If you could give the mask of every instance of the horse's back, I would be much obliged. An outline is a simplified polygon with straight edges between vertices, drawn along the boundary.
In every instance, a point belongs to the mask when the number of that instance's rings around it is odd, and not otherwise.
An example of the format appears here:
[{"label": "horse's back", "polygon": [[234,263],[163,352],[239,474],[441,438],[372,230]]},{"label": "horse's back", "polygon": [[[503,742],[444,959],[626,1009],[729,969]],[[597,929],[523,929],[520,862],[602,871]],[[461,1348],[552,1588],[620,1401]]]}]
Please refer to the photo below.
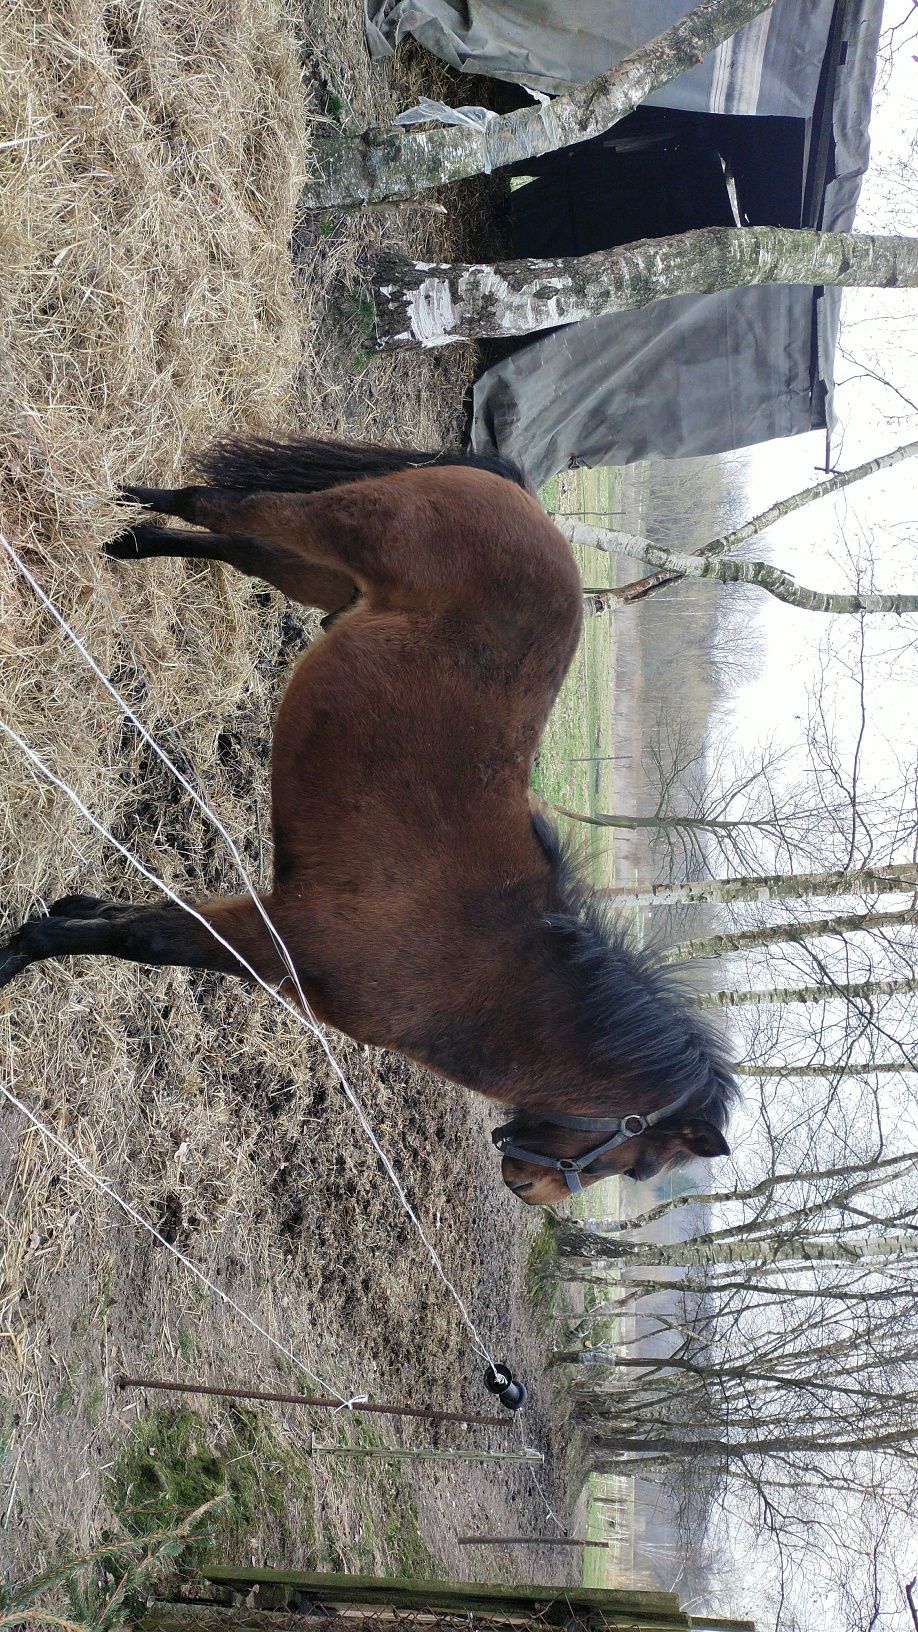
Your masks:
[{"label": "horse's back", "polygon": [[274,736],[274,816],[279,869],[330,866],[393,869],[397,856],[421,857],[442,846],[462,849],[471,828],[499,824],[509,811],[522,821],[535,747],[576,646],[583,606],[579,578],[569,547],[530,494],[492,474],[461,468],[411,472],[365,486],[384,490],[381,501],[368,492],[370,503],[388,502],[398,483],[392,527],[402,521],[400,538],[416,564],[402,594],[396,583],[350,610],[301,660],[283,700]]},{"label": "horse's back", "polygon": [[545,656],[575,640],[583,606],[579,577],[570,546],[529,491],[491,472],[463,466],[439,466],[408,470],[380,478],[370,478],[309,497],[310,521],[334,536],[343,556],[354,556],[357,579],[375,610],[453,612],[470,621],[499,619],[506,644],[518,630],[528,646],[537,631]]}]

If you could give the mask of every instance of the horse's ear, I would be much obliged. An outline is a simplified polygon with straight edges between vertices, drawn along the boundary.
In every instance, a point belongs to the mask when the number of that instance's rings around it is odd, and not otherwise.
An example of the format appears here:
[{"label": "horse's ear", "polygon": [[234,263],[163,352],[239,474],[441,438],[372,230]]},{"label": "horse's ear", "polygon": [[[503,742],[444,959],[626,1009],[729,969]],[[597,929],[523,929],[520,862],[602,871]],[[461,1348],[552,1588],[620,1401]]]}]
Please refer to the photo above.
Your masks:
[{"label": "horse's ear", "polygon": [[720,1130],[712,1122],[699,1118],[687,1118],[681,1123],[680,1132],[684,1146],[692,1155],[708,1158],[730,1155],[730,1148]]}]

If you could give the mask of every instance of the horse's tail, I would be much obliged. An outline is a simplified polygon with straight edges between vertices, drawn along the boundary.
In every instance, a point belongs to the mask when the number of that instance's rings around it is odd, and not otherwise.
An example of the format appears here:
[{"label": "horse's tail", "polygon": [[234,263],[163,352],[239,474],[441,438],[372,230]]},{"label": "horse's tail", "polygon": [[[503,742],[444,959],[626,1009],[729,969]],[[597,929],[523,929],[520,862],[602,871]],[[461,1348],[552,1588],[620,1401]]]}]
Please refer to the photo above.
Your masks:
[{"label": "horse's tail", "polygon": [[380,477],[413,468],[462,465],[487,470],[526,488],[528,484],[519,468],[504,458],[454,452],[430,452],[308,438],[286,442],[256,437],[219,439],[196,462],[209,485],[248,491],[257,490],[296,492],[314,492],[369,477]]}]

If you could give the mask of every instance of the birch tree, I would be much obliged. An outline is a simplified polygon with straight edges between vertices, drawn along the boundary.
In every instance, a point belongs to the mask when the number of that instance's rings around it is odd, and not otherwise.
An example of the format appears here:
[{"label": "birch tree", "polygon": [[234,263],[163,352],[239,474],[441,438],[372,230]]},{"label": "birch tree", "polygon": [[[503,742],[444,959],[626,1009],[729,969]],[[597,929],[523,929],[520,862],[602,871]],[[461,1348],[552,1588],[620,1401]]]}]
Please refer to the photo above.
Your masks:
[{"label": "birch tree", "polygon": [[[831,592],[800,584],[790,573],[767,561],[743,559],[714,559],[699,553],[687,554],[671,550],[634,535],[628,535],[568,521],[559,527],[572,542],[645,563],[655,568],[660,582],[672,582],[685,578],[713,580],[723,584],[742,583],[759,588],[785,604],[811,611],[840,615],[890,614],[899,616],[918,612],[918,593]],[[595,611],[623,602],[617,591],[603,588],[585,588],[584,593],[593,597]]]},{"label": "birch tree", "polygon": [[595,892],[597,898],[636,908],[687,906],[702,904],[733,905],[743,903],[763,904],[774,901],[806,901],[823,898],[901,894],[918,887],[918,865],[910,860],[886,864],[795,874],[762,874],[746,877],[722,877],[705,880],[601,887]]},{"label": "birch tree", "polygon": [[[706,562],[730,556],[773,525],[818,500],[841,492],[873,475],[918,455],[918,441],[910,442],[863,462],[847,471],[837,471],[812,486],[775,502],[740,526],[710,540],[692,553],[691,560]],[[678,581],[684,576],[698,576],[697,564],[692,566],[659,564],[654,572],[619,588],[588,591],[597,610],[608,610],[637,603],[652,593]],[[643,559],[642,550],[647,541],[636,535],[588,526],[575,517],[555,514],[553,521],[571,542],[617,555],[630,555],[629,545],[634,545],[634,559]],[[904,610],[891,605],[882,610]],[[806,591],[803,600],[791,604],[806,604]],[[852,611],[847,605],[839,610]]]},{"label": "birch tree", "polygon": [[319,143],[314,154],[315,170],[306,185],[304,202],[307,208],[350,207],[409,199],[446,184],[555,151],[602,134],[644,102],[649,95],[703,60],[712,50],[773,5],[774,0],[705,0],[660,36],[643,45],[607,73],[552,100],[489,119],[483,126],[457,124],[425,131],[399,129],[337,135]]},{"label": "birch tree", "polygon": [[753,929],[729,931],[680,943],[665,950],[662,956],[664,962],[671,963],[726,956],[786,944],[790,942],[804,943],[815,938],[843,936],[860,932],[873,933],[881,930],[914,927],[918,922],[918,909],[910,905],[887,912],[867,911],[836,914],[832,916],[770,924]]},{"label": "birch tree", "polygon": [[879,288],[918,287],[918,238],[769,227],[708,227],[570,258],[518,260],[489,264],[422,263],[386,256],[379,261],[374,276],[377,339],[382,347],[433,347],[464,340],[521,336],[571,323],[640,308],[660,299],[763,284]]},{"label": "birch tree", "polygon": [[[802,1568],[823,1612],[829,1595],[868,1577],[880,1538],[910,1520],[918,1484],[918,1366],[914,1353],[915,1257],[918,1250],[918,1151],[878,1155],[867,1140],[856,1162],[768,1171],[754,1183],[663,1203],[621,1223],[556,1230],[563,1274],[580,1265],[589,1290],[605,1271],[609,1337],[596,1345],[557,1351],[553,1363],[567,1371],[569,1406],[585,1465],[602,1475],[649,1479],[688,1507],[695,1540],[701,1512],[723,1512],[733,1528],[746,1523],[782,1573]],[[691,1218],[695,1229],[676,1228],[674,1240],[648,1239],[666,1220],[668,1208]],[[838,1535],[846,1539],[840,1557],[833,1550]]]},{"label": "birch tree", "polygon": [[[911,843],[917,821],[907,814],[916,797],[916,777],[911,767],[884,785],[867,786],[818,724],[826,712],[817,692],[811,700],[812,716],[799,746],[778,745],[770,737],[750,748],[736,742],[734,731],[710,722],[702,750],[673,702],[665,699],[647,730],[640,758],[641,778],[631,795],[645,810],[582,811],[558,805],[559,814],[592,828],[645,835],[648,850],[641,863],[668,880],[682,874],[696,879],[729,867],[738,879],[744,872],[755,875],[766,860],[777,875],[830,862],[853,864],[858,857],[893,860]],[[745,940],[707,952],[708,957],[781,940],[777,926],[762,926],[758,942]],[[899,907],[887,927],[910,922]],[[856,810],[858,831],[852,851],[851,812]],[[856,933],[858,914],[851,912],[844,927]],[[786,939],[802,940],[799,928]]]}]

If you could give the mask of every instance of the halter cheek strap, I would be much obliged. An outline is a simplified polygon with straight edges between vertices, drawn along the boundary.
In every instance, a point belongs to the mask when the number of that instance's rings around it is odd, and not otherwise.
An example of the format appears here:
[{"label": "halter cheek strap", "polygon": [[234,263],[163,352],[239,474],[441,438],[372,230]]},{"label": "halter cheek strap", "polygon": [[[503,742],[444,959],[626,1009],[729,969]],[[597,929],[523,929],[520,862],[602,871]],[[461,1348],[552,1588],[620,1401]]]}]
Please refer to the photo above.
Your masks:
[{"label": "halter cheek strap", "polygon": [[[670,1103],[646,1115],[634,1113],[614,1118],[596,1118],[576,1115],[544,1114],[536,1118],[535,1124],[524,1112],[492,1131],[492,1142],[504,1154],[560,1172],[564,1175],[569,1191],[575,1194],[582,1192],[581,1173],[608,1152],[656,1125],[680,1109],[690,1097],[691,1089]],[[514,1136],[521,1130],[544,1124],[570,1129],[609,1133],[610,1137],[578,1157],[557,1158],[530,1150],[517,1142]]]}]

